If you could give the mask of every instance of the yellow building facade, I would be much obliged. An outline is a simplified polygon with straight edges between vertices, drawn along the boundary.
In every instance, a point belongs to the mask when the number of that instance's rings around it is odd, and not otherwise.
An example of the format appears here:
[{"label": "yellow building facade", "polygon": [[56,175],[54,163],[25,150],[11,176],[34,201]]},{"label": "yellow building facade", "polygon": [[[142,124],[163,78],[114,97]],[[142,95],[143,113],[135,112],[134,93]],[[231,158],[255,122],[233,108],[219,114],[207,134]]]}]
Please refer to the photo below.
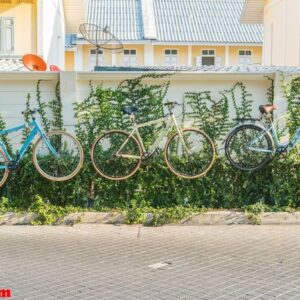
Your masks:
[{"label": "yellow building facade", "polygon": [[96,48],[86,41],[79,30],[79,22],[92,24],[102,28],[108,28],[123,44],[125,49],[120,53],[111,53],[100,50],[98,54],[98,66],[129,66],[133,67],[154,66],[187,66],[191,67],[202,66],[212,66],[249,65],[262,63],[262,25],[242,25],[240,21],[244,0],[179,1],[147,0],[124,0],[120,1],[100,0],[79,1],[63,0],[65,12],[66,34],[73,37],[66,48],[65,60],[66,70],[87,71],[94,70],[96,63]]},{"label": "yellow building facade", "polygon": [[4,59],[7,63],[10,59],[12,62],[22,58],[22,56],[29,53],[37,55],[43,58],[48,66],[55,65],[64,70],[65,64],[64,56],[65,48],[65,32],[64,13],[62,4],[62,0],[0,0],[0,59]]},{"label": "yellow building facade", "polygon": [[262,60],[265,65],[292,66],[300,66],[300,0],[263,0],[259,1],[255,0],[246,0],[244,10],[242,17],[242,22],[249,24],[264,24],[263,56]]},{"label": "yellow building facade", "polygon": [[[172,2],[157,0],[131,0],[115,1],[113,6],[109,0],[50,0],[0,0],[0,57],[21,57],[25,54],[32,53],[41,56],[49,65],[54,64],[64,70],[89,71],[93,70],[96,64],[96,48],[83,39],[78,29],[80,24],[84,22],[91,22],[103,27],[103,24],[108,24],[113,32],[122,42],[124,46],[123,51],[116,53],[102,51],[98,52],[98,65],[103,66],[217,66],[262,64],[262,46],[259,29],[253,28],[244,32],[239,20],[242,0],[228,0],[229,5],[228,10],[221,6],[219,0],[212,0],[208,3],[211,7],[202,6],[200,11],[207,9],[212,16],[209,21],[198,17],[198,11],[194,19],[194,23],[192,27],[190,20],[184,20],[185,15],[179,18],[177,13],[182,9],[174,8]],[[189,19],[195,9],[193,2],[177,1],[182,5],[191,11]],[[69,34],[75,36],[75,43],[69,46],[65,40]],[[222,19],[225,24],[219,24],[220,14],[224,15]],[[175,25],[169,19],[176,20]],[[198,18],[202,23],[196,24]]]},{"label": "yellow building facade", "polygon": [[[112,53],[105,51],[99,54],[99,66],[137,66],[141,67],[146,66],[188,66],[192,67],[208,65],[222,66],[262,64],[262,46],[220,46],[210,45],[197,46],[189,45],[185,46],[181,45],[154,45],[152,53],[147,52],[145,45],[137,44],[125,44],[123,52],[119,53]],[[78,55],[78,48],[82,48],[79,52],[82,58],[80,59],[81,63],[77,68],[77,70],[89,71],[93,70],[96,63],[95,53],[97,49],[90,45],[80,45],[76,50],[67,50],[65,53],[65,70],[70,71],[76,70],[76,62]],[[132,56],[136,56],[129,64],[124,53],[127,50],[134,51]],[[153,56],[153,64],[147,63],[147,55]]]},{"label": "yellow building facade", "polygon": [[0,28],[1,32],[0,49],[0,55],[14,55],[18,56],[23,55],[26,53],[37,53],[37,4],[35,0],[17,0],[3,1],[0,1]]}]

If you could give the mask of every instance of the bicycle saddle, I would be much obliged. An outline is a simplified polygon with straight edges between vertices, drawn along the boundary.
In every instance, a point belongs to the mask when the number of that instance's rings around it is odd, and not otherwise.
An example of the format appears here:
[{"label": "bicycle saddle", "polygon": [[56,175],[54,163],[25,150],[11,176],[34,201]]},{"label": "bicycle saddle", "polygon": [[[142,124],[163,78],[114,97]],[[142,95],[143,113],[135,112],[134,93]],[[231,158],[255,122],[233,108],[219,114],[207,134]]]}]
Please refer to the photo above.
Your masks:
[{"label": "bicycle saddle", "polygon": [[136,113],[138,112],[138,108],[134,106],[127,106],[122,108],[122,112],[125,114],[131,115]]},{"label": "bicycle saddle", "polygon": [[171,101],[164,103],[164,106],[171,106],[180,105],[180,104],[176,102],[172,102]]},{"label": "bicycle saddle", "polygon": [[260,105],[259,108],[260,112],[263,114],[267,114],[272,112],[277,109],[277,106],[275,105],[268,104],[264,105]]}]

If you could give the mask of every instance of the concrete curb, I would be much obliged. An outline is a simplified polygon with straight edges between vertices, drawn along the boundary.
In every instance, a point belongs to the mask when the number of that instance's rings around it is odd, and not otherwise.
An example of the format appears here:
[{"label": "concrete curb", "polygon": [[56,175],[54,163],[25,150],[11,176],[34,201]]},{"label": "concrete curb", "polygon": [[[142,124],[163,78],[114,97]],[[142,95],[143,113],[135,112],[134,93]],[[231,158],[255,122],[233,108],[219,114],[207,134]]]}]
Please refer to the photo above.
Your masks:
[{"label": "concrete curb", "polygon": [[29,225],[38,218],[38,215],[30,213],[22,214],[10,212],[8,212],[1,216],[0,217],[0,225]]},{"label": "concrete curb", "polygon": [[[177,224],[185,226],[212,225],[246,225],[259,223],[262,225],[300,225],[300,212],[288,213],[290,212],[280,212],[264,213],[256,217],[256,221],[243,212],[227,211],[211,211],[201,214],[196,214],[188,218],[177,223]],[[117,212],[81,212],[70,214],[60,221],[58,225],[73,225],[78,223],[83,224],[124,224],[126,220],[124,214]],[[0,225],[31,225],[33,221],[37,219],[37,215],[28,213],[28,214],[7,213],[0,218]],[[147,216],[147,223],[151,222],[152,215],[150,212]]]}]

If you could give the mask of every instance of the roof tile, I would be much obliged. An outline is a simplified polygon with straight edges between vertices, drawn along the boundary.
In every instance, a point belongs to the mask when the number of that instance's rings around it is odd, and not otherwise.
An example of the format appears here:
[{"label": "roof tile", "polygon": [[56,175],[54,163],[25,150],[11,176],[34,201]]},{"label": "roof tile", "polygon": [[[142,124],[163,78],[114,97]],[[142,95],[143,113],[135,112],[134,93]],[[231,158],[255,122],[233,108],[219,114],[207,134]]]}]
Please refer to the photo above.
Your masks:
[{"label": "roof tile", "polygon": [[[153,0],[155,20],[158,39],[157,40],[161,42],[177,42],[238,44],[262,44],[263,40],[263,26],[258,24],[240,24],[240,18],[242,13],[245,0]],[[108,25],[113,33],[121,40],[142,40],[144,37],[143,18],[141,0],[88,0],[87,18],[87,22],[95,24],[104,27]]]}]

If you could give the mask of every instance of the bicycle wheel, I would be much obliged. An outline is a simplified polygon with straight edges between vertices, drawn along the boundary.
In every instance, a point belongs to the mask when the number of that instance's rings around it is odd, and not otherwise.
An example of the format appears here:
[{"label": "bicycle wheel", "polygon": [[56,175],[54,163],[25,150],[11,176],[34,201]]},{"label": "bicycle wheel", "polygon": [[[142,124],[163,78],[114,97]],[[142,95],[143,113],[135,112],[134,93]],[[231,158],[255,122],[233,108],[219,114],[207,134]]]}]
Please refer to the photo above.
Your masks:
[{"label": "bicycle wheel", "polygon": [[237,128],[230,134],[226,140],[225,147],[225,154],[230,163],[235,167],[241,170],[246,171],[253,171],[258,169],[262,167],[272,159],[273,141],[271,137],[268,132],[263,133],[264,129],[255,125],[248,124],[246,125],[242,125]]},{"label": "bicycle wheel", "polygon": [[[47,138],[47,142],[41,136],[36,143],[33,150],[33,162],[38,172],[47,179],[53,181],[65,181],[74,177],[81,169],[83,162],[84,156],[82,148],[78,140],[70,134],[63,131],[52,131],[46,134]],[[46,144],[50,143],[50,147]]]},{"label": "bicycle wheel", "polygon": [[140,167],[142,155],[142,150],[140,144],[135,137],[129,135],[127,132],[119,130],[112,130],[99,137],[94,143],[91,150],[91,158],[94,167],[99,174],[104,177],[111,180],[124,180],[134,175]]},{"label": "bicycle wheel", "polygon": [[198,178],[206,174],[212,166],[215,158],[215,151],[213,143],[206,133],[197,129],[190,128],[181,130],[182,138],[176,132],[168,141],[165,148],[165,160],[170,170],[179,177],[186,179],[193,179]]},{"label": "bicycle wheel", "polygon": [[1,148],[0,151],[0,187],[2,187],[5,183],[9,175],[8,162],[8,160],[3,150]]}]

